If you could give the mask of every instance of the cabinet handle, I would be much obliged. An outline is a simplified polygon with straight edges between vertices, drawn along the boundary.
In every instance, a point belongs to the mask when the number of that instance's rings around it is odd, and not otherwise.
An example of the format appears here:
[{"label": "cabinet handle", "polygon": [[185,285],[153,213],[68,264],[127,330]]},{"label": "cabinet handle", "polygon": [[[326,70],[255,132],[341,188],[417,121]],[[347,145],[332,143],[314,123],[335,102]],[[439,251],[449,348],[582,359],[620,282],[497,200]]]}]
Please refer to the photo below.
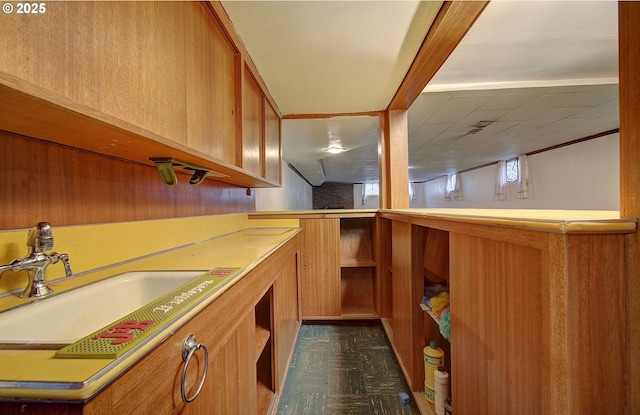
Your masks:
[{"label": "cabinet handle", "polygon": [[[184,340],[183,345],[182,356],[184,363],[182,374],[181,390],[182,402],[189,403],[196,399],[202,389],[207,374],[208,366],[208,351],[205,345],[196,342],[195,334],[191,334]],[[205,363],[203,376],[195,394],[190,398],[186,396],[185,385],[185,381],[188,364],[195,351],[202,348],[205,356]]]}]

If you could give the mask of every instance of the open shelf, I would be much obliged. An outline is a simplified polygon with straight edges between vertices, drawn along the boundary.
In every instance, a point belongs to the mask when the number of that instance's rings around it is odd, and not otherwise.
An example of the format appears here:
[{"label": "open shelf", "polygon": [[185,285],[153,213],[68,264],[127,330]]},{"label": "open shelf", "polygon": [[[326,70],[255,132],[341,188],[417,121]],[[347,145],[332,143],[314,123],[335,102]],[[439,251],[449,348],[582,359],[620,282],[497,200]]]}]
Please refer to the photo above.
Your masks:
[{"label": "open shelf", "polygon": [[256,344],[256,361],[258,361],[264,350],[270,340],[271,332],[267,329],[256,324],[256,332],[255,336]]},{"label": "open shelf", "polygon": [[341,258],[340,264],[341,268],[347,268],[368,267],[376,267],[376,261],[370,258]]},{"label": "open shelf", "polygon": [[375,230],[376,218],[340,218],[340,256],[341,298],[341,314],[343,318],[368,319],[378,317],[375,306],[375,288],[377,265],[374,253]]},{"label": "open shelf", "polygon": [[412,393],[419,410],[422,415],[436,415],[435,405],[427,400],[424,392],[416,392],[418,391]]},{"label": "open shelf", "polygon": [[275,393],[274,386],[274,371],[272,351],[272,334],[271,336],[273,318],[272,313],[272,289],[270,288],[255,306],[255,334],[257,397],[258,415],[267,414]]},{"label": "open shelf", "polygon": [[439,325],[440,324],[437,316],[428,306],[423,303],[420,303],[420,306],[423,311],[430,316],[433,321],[437,324]]},{"label": "open shelf", "polygon": [[[422,256],[422,288],[424,293],[427,287],[438,285],[449,293],[449,233],[438,229],[430,228],[420,228],[422,244],[414,254]],[[422,336],[423,347],[434,341],[444,352],[444,369],[451,375],[451,344],[440,332],[440,320],[435,312],[426,304],[420,302],[420,307],[424,312]],[[422,414],[435,414],[435,405],[427,400],[423,390],[419,391],[413,391],[414,397]],[[430,289],[429,292],[435,293],[440,291]]]},{"label": "open shelf", "polygon": [[374,291],[374,276],[375,268],[363,267],[365,268],[344,268],[341,270],[342,300],[342,315],[352,317],[367,317],[372,318],[378,316],[375,310]]}]

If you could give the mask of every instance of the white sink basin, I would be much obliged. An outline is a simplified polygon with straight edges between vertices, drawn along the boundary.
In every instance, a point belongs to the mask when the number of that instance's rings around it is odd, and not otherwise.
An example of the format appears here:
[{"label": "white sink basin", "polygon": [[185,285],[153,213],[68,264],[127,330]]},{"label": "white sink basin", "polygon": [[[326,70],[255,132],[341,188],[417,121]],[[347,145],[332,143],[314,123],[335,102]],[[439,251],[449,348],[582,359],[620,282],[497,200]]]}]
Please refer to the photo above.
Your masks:
[{"label": "white sink basin", "polygon": [[74,290],[50,297],[13,309],[0,313],[0,343],[61,344],[70,344],[136,310],[207,272],[208,271],[150,271],[148,272],[131,272],[112,277]]}]

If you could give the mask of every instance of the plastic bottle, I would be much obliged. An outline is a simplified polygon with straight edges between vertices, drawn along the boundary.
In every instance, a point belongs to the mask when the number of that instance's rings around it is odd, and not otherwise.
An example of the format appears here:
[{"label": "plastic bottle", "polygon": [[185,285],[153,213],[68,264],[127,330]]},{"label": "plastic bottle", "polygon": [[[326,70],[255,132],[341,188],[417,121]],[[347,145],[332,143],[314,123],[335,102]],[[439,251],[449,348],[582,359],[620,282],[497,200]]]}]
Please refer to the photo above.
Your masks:
[{"label": "plastic bottle", "polygon": [[435,393],[435,407],[436,415],[445,415],[445,401],[449,395],[449,374],[445,371],[444,367],[440,366],[434,373]]},{"label": "plastic bottle", "polygon": [[429,346],[425,347],[423,350],[425,366],[425,394],[428,401],[435,403],[435,396],[434,373],[439,366],[444,366],[444,353],[442,349],[438,348],[435,341],[431,341]]}]

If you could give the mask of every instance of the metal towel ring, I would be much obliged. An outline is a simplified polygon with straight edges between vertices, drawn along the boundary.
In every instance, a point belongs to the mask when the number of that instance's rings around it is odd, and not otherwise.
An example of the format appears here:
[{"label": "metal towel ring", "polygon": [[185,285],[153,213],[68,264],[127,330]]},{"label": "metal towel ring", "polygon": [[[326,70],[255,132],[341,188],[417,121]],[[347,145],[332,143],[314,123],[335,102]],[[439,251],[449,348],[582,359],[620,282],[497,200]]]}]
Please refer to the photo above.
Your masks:
[{"label": "metal towel ring", "polygon": [[[189,403],[196,399],[203,387],[206,378],[208,367],[208,351],[205,345],[196,342],[195,334],[190,334],[184,341],[182,355],[184,363],[182,374],[181,390],[182,402]],[[194,395],[190,398],[186,396],[185,387],[185,381],[188,364],[195,351],[202,348],[204,350],[205,360],[204,372],[200,383]]]}]

